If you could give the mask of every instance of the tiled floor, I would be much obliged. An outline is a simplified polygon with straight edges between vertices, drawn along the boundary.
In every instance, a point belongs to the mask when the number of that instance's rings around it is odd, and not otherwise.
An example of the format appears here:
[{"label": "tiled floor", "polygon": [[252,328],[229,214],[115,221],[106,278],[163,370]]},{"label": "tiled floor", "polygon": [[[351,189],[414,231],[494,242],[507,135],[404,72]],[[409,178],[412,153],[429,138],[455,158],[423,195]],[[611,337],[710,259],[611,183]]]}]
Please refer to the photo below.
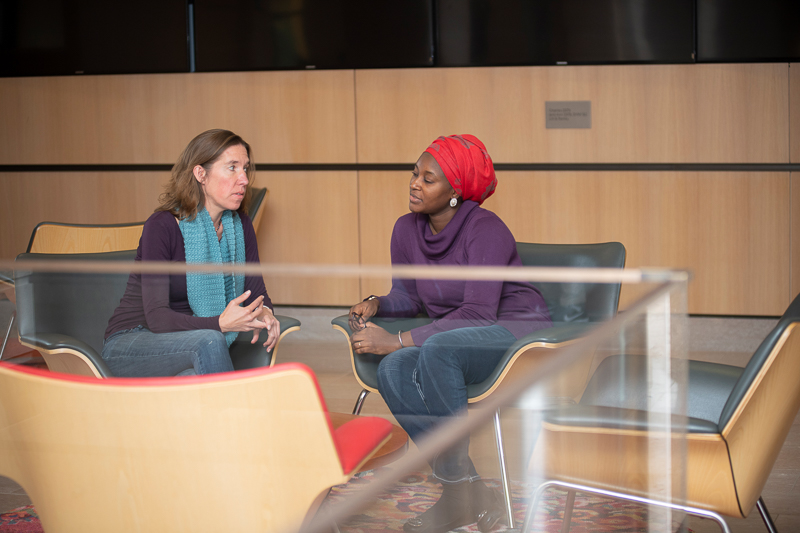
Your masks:
[{"label": "tiled floor", "polygon": [[[344,337],[330,327],[330,319],[347,311],[340,308],[280,308],[279,313],[301,318],[303,325],[301,331],[286,336],[278,351],[279,362],[295,361],[305,363],[316,372],[330,411],[350,413],[360,389],[353,376]],[[741,319],[691,318],[690,325],[689,350],[692,358],[743,366],[764,336],[776,324],[774,319]],[[800,417],[796,421],[783,447],[764,491],[764,498],[780,531],[787,532],[800,531]],[[498,476],[492,429],[487,427],[477,431],[473,438],[471,454],[480,473],[489,477]],[[0,478],[0,512],[30,503],[24,491],[14,482],[6,478]],[[765,532],[757,511],[753,510],[747,520],[727,519],[733,533]],[[361,413],[392,418],[385,404],[379,397],[369,396]],[[689,527],[698,532],[719,532],[717,525],[707,520],[691,519]],[[4,335],[11,303],[0,300],[0,326]],[[513,415],[508,414],[505,423],[510,423]]]}]

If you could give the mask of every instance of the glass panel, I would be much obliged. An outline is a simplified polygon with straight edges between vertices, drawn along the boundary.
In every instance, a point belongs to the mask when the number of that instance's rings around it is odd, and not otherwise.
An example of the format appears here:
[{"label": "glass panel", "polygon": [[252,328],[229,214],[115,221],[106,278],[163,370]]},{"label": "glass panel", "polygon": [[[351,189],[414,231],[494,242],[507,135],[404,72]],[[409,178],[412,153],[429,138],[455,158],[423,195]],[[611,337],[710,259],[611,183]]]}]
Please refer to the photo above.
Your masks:
[{"label": "glass panel", "polygon": [[[397,394],[409,412],[392,411],[377,390],[365,397],[359,415],[351,414],[359,394],[372,377],[355,376],[347,332],[349,308],[275,305],[275,315],[300,319],[300,330],[285,333],[275,351],[275,367],[214,376],[84,380],[40,372],[20,374],[1,367],[0,456],[18,458],[0,463],[0,473],[24,485],[45,525],[70,523],[71,516],[60,508],[58,487],[69,485],[95,492],[85,505],[114,507],[116,523],[155,524],[157,520],[215,521],[221,512],[241,530],[302,531],[381,531],[402,530],[404,522],[430,507],[443,491],[438,478],[468,474],[467,489],[454,489],[463,500],[464,526],[507,526],[505,493],[510,493],[515,526],[533,531],[558,531],[575,489],[572,523],[596,524],[622,514],[638,518],[640,531],[672,531],[684,518],[679,514],[619,500],[617,496],[685,503],[687,440],[687,359],[686,272],[561,268],[394,268],[333,265],[263,265],[238,268],[135,263],[124,254],[112,261],[86,257],[24,257],[0,264],[0,270],[14,270],[19,333],[24,345],[46,352],[49,369],[76,373],[102,351],[106,324],[126,287],[129,274],[185,276],[186,271],[238,272],[251,276],[359,279],[398,278],[420,281],[451,279],[548,284],[547,294],[558,294],[558,321],[530,328],[531,316],[499,327],[468,320],[458,325],[483,327],[457,331],[438,347],[451,356],[397,369],[408,373],[412,389]],[[447,397],[457,385],[436,390],[437,379],[450,374],[452,358],[477,349],[498,361],[467,384],[470,408],[447,416],[416,416],[411,411],[419,404],[435,410],[438,392]],[[623,311],[607,320],[593,321],[579,307],[591,297],[591,288],[616,284],[628,295]],[[422,335],[414,324],[373,318],[395,340],[398,329]],[[468,437],[472,470],[462,464],[468,455],[452,451]],[[33,477],[26,461],[33,460],[45,473]],[[79,511],[84,503],[72,496],[68,507]],[[499,467],[498,441],[506,464]],[[54,335],[75,336],[57,342]]]}]

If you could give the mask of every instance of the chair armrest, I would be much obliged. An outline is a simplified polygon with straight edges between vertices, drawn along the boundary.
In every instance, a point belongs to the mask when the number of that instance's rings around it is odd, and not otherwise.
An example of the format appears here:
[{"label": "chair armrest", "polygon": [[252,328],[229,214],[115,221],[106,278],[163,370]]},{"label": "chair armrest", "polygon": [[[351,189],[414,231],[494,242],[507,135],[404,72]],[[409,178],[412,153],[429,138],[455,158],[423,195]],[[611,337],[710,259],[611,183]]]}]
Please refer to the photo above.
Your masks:
[{"label": "chair armrest", "polygon": [[334,431],[333,437],[342,466],[343,472],[348,475],[354,471],[370,457],[388,439],[392,429],[392,424],[383,418],[375,417],[359,417],[345,423]]},{"label": "chair armrest", "polygon": [[275,315],[275,317],[280,323],[281,336],[287,334],[300,328],[301,324],[300,320],[292,317],[281,315]]},{"label": "chair armrest", "polygon": [[[360,384],[367,390],[377,392],[377,368],[384,356],[372,354],[358,354],[354,353],[348,343],[351,360],[355,375]],[[370,321],[386,329],[389,333],[396,334],[401,330],[406,331],[431,323],[433,319],[425,317],[405,318],[392,318],[372,317]],[[340,328],[349,337],[352,333],[348,321],[349,315],[342,315],[331,320],[333,328]]]},{"label": "chair armrest", "polygon": [[[368,320],[387,330],[389,333],[396,334],[401,330],[406,331],[432,323],[433,319],[426,317],[402,318],[394,318],[372,317]],[[349,336],[352,334],[348,321],[349,315],[345,314],[334,318],[331,322],[333,326],[338,326],[345,330]]]},{"label": "chair armrest", "polygon": [[545,344],[558,344],[569,341],[572,341],[586,335],[595,327],[600,324],[596,322],[564,322],[560,323],[556,323],[551,327],[535,331],[521,338],[510,347],[509,351],[515,352],[529,345],[538,343]]},{"label": "chair armrest", "polygon": [[14,275],[12,271],[4,271],[0,270],[0,284],[5,284],[13,286],[14,284]]},{"label": "chair armrest", "polygon": [[103,360],[90,345],[78,339],[67,335],[55,333],[33,333],[24,336],[20,336],[20,342],[24,344],[45,352],[54,353],[69,351],[79,353],[85,356],[96,368],[102,377],[112,377],[113,375]]},{"label": "chair armrest", "polygon": [[500,378],[517,353],[521,350],[539,345],[546,347],[555,347],[559,344],[578,339],[586,334],[600,323],[584,322],[567,322],[565,323],[557,323],[551,327],[535,331],[521,338],[509,347],[487,379],[479,383],[467,385],[467,397],[471,399],[481,396],[491,389]]}]

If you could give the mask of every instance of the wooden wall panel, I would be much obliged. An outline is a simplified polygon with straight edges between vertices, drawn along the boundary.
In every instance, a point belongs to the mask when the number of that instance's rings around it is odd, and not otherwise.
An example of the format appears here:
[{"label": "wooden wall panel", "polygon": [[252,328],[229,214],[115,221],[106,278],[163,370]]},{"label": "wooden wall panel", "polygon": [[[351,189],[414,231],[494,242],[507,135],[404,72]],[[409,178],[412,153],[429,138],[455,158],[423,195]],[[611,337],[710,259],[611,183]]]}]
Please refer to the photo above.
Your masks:
[{"label": "wooden wall panel", "polygon": [[26,250],[33,228],[40,222],[47,221],[86,224],[108,224],[143,221],[150,215],[158,204],[157,199],[169,177],[169,172],[122,172],[106,173],[96,172],[44,173],[0,173],[0,248],[0,259],[12,259]]},{"label": "wooden wall panel", "polygon": [[[495,162],[648,163],[732,162],[788,162],[788,66],[784,64],[600,66],[370,70],[356,71],[358,162],[411,163],[439,135],[472,132],[484,141]],[[545,130],[544,101],[588,100],[592,102],[592,129]]]},{"label": "wooden wall panel", "polygon": [[308,71],[105,76],[80,76],[0,79],[0,115],[4,118],[0,131],[0,164],[102,164],[173,163],[189,141],[200,132],[213,128],[226,128],[238,133],[252,146],[255,162],[298,163],[355,162],[354,71]]},{"label": "wooden wall panel", "polygon": [[[258,229],[259,250],[262,264],[358,264],[359,254],[358,229],[358,192],[356,172],[259,172],[258,184],[270,190],[266,211]],[[339,278],[323,277],[275,276],[265,275],[265,282],[272,301],[281,304],[349,306],[358,301],[359,281],[357,276]]]},{"label": "wooden wall panel", "polygon": [[790,78],[789,80],[790,116],[790,150],[792,163],[800,163],[800,63],[793,63],[789,65]]},{"label": "wooden wall panel", "polygon": [[[483,204],[503,218],[518,241],[554,243],[622,242],[628,250],[627,267],[647,267],[688,268],[695,274],[689,290],[689,313],[780,316],[790,300],[790,232],[789,173],[724,173],[500,172],[497,193]],[[407,211],[407,173],[362,173],[360,178],[361,192],[362,260],[366,263],[389,263],[389,235],[395,219]],[[384,279],[362,284],[362,295],[385,293],[390,285]],[[385,197],[383,203],[372,200]]]},{"label": "wooden wall panel", "polygon": [[791,292],[792,298],[800,294],[800,172],[793,172],[791,175],[791,265]]},{"label": "wooden wall panel", "polygon": [[[412,172],[363,172],[359,173],[359,210],[361,218],[360,233],[361,263],[367,265],[383,265],[391,263],[390,240],[395,221],[401,216],[409,212],[409,184]],[[362,278],[360,298],[362,299],[372,294],[381,295],[388,293],[391,287],[391,280],[383,278]]]},{"label": "wooden wall panel", "polygon": [[502,173],[501,190],[484,204],[504,219],[518,240],[537,242],[590,242],[621,241],[627,248],[627,266],[635,268],[646,266],[690,269],[694,275],[689,290],[689,312],[697,314],[780,315],[789,303],[789,173],[618,173],[608,172],[554,173]]}]

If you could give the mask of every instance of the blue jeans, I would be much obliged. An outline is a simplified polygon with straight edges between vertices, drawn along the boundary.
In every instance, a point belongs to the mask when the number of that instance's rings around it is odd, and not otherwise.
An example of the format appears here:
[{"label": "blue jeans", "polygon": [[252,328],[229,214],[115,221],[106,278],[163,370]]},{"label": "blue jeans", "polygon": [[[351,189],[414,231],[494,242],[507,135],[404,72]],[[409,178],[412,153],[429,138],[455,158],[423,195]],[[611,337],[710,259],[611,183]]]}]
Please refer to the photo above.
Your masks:
[{"label": "blue jeans", "polygon": [[[486,327],[462,328],[436,334],[428,338],[421,347],[402,348],[386,356],[379,365],[377,374],[379,391],[397,420],[413,441],[437,427],[446,417],[466,416],[467,400],[467,385],[482,382],[490,375],[506,351],[517,340],[510,332],[501,326],[493,325]],[[468,480],[472,481],[479,477],[469,456],[469,434],[448,450],[439,454],[431,460],[431,465],[435,477],[444,483],[455,483]]]},{"label": "blue jeans", "polygon": [[154,333],[141,325],[136,328],[114,332],[104,343],[102,357],[115,377],[148,377],[205,374],[234,371],[225,336],[221,332],[213,330],[196,330],[167,333]]}]

